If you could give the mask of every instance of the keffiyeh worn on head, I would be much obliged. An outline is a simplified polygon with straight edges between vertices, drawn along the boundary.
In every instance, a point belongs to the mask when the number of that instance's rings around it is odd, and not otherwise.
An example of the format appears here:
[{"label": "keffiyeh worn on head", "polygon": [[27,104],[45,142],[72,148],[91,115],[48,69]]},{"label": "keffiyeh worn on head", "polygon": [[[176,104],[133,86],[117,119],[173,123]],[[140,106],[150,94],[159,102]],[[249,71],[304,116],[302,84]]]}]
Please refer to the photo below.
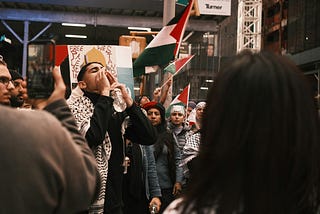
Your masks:
[{"label": "keffiyeh worn on head", "polygon": [[174,105],[171,107],[170,114],[171,114],[175,112],[181,113],[181,114],[185,115],[185,107],[181,105]]},{"label": "keffiyeh worn on head", "polygon": [[196,105],[196,109],[203,108],[205,108],[206,104],[206,102],[200,102]]}]

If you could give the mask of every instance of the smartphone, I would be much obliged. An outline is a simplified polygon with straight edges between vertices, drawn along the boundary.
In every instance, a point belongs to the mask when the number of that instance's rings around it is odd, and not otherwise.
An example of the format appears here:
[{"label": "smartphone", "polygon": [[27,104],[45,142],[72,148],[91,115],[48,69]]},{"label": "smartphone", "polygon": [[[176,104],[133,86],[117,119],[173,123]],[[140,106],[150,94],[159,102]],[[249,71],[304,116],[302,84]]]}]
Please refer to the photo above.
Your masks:
[{"label": "smartphone", "polygon": [[53,91],[54,87],[54,83],[52,73],[55,63],[55,42],[52,40],[40,40],[36,41],[28,42],[27,49],[27,87],[28,97],[36,99],[47,98],[50,96]]}]

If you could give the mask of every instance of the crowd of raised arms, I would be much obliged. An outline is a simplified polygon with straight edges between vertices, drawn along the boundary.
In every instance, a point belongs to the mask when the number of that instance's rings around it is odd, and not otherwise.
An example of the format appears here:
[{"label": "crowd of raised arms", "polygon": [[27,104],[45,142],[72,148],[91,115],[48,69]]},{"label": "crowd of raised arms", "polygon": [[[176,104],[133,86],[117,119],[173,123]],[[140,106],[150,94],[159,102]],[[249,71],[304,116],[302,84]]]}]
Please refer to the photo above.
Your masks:
[{"label": "crowd of raised arms", "polygon": [[[82,66],[77,77],[77,85],[68,96],[59,66],[53,67],[54,90],[48,99],[36,99],[28,97],[26,82],[19,72],[10,69],[5,62],[5,56],[0,56],[0,132],[1,170],[0,213],[52,213],[137,214],[157,213],[174,214],[186,213],[195,214],[279,214],[292,213],[307,214],[320,213],[320,130],[318,106],[311,87],[301,71],[287,58],[267,52],[254,53],[246,50],[236,55],[230,64],[223,68],[215,78],[206,100],[196,102],[189,100],[188,104],[176,103],[165,108],[164,104],[171,81],[167,82],[163,90],[155,88],[152,99],[144,94],[134,101],[126,87],[99,62],[90,62]],[[122,107],[117,106],[119,99],[123,103]],[[120,98],[114,95],[120,93]]]}]

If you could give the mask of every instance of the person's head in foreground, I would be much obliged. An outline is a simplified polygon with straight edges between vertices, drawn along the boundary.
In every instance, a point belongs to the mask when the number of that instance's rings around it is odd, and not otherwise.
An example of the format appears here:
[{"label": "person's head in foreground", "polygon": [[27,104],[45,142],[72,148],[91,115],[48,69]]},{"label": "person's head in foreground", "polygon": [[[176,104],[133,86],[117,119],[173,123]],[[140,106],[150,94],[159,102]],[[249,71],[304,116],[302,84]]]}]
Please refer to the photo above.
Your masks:
[{"label": "person's head in foreground", "polygon": [[236,56],[232,63],[219,74],[208,94],[206,108],[204,113],[199,158],[180,209],[186,208],[183,213],[191,213],[191,209],[197,213],[210,213],[213,209],[216,214],[225,213],[265,214],[286,213],[317,213],[320,202],[320,150],[319,121],[311,89],[305,80],[303,75],[294,64],[284,57],[265,52],[253,53],[246,51]]}]

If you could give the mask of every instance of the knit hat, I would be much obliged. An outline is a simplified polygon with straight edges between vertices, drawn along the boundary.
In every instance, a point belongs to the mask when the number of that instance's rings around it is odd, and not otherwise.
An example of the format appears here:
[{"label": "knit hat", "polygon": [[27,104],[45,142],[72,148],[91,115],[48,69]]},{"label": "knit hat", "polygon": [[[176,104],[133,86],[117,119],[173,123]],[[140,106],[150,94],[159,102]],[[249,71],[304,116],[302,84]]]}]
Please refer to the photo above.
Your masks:
[{"label": "knit hat", "polygon": [[20,73],[19,73],[15,70],[9,69],[10,74],[12,78],[12,80],[16,80],[19,79],[23,80],[23,78]]},{"label": "knit hat", "polygon": [[196,106],[196,103],[192,101],[189,101],[188,103],[188,107],[191,107],[193,110]]},{"label": "knit hat", "polygon": [[161,121],[164,122],[165,122],[165,110],[164,106],[160,103],[158,102],[153,101],[149,102],[143,105],[142,107],[147,111],[151,109],[151,108],[155,108],[155,109],[159,110],[161,117]]}]

